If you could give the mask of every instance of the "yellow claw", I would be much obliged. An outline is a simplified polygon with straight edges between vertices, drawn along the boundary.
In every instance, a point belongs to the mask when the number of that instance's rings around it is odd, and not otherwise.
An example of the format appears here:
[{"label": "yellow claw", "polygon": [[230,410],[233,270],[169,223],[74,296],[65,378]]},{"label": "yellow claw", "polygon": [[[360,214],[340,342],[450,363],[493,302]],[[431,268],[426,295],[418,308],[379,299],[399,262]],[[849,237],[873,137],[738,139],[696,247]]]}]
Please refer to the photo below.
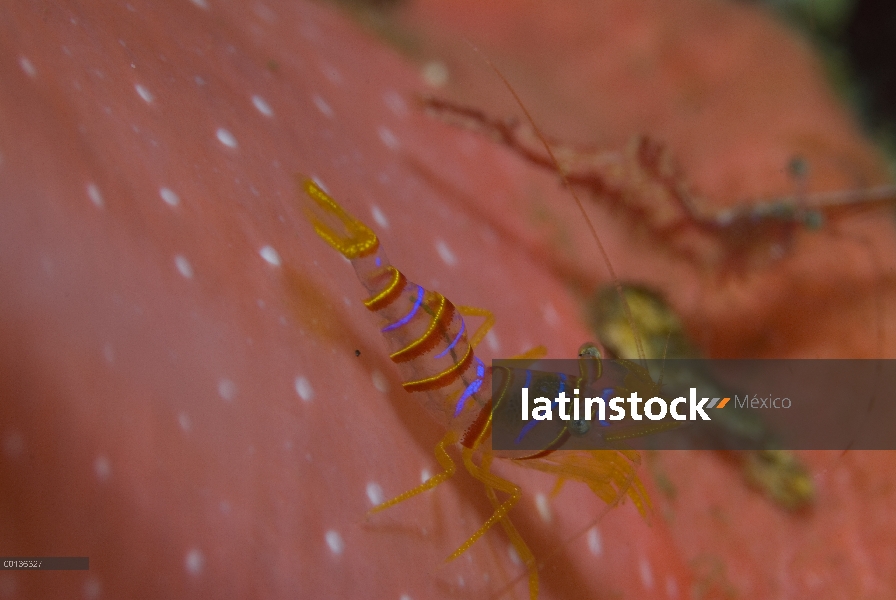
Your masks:
[{"label": "yellow claw", "polygon": [[314,227],[317,234],[332,247],[350,260],[372,255],[378,250],[379,242],[374,232],[362,222],[351,215],[326,193],[312,180],[298,176],[299,184],[314,204],[328,216],[334,217],[344,226],[345,234],[339,233],[323,221],[312,208],[306,208],[306,216]]}]

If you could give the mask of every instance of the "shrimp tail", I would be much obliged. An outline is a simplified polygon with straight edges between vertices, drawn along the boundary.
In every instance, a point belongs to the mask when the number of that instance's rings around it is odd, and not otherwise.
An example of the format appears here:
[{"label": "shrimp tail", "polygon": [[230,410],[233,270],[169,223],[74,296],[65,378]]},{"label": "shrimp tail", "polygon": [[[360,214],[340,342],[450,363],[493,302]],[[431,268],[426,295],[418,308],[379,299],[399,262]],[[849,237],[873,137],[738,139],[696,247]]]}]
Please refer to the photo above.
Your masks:
[{"label": "shrimp tail", "polygon": [[299,175],[299,184],[313,204],[328,217],[341,223],[345,232],[341,234],[329,225],[310,207],[306,207],[306,216],[313,226],[317,234],[333,248],[350,260],[369,256],[376,253],[379,247],[379,241],[375,233],[362,222],[348,213],[327,194],[323,190],[320,186],[310,179],[304,179]]}]

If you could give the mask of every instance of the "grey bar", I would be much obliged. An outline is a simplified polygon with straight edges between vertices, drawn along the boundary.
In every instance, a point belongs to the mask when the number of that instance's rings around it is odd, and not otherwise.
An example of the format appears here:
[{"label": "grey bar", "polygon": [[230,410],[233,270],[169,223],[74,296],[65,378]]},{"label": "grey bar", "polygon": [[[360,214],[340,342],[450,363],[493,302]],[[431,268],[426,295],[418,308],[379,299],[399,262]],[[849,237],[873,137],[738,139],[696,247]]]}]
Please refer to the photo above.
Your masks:
[{"label": "grey bar", "polygon": [[[521,456],[556,450],[631,449],[778,450],[896,450],[896,359],[676,360],[627,361],[616,359],[595,359],[543,360],[535,361],[492,361],[492,449],[517,452]],[[609,402],[619,399],[625,416],[613,415]],[[605,416],[586,410],[599,408],[598,399],[606,405]],[[673,402],[677,403],[676,415],[671,414]],[[572,416],[578,404],[580,417]],[[721,398],[730,398],[723,406]]]},{"label": "grey bar", "polygon": [[0,570],[89,570],[89,557],[0,557]]}]

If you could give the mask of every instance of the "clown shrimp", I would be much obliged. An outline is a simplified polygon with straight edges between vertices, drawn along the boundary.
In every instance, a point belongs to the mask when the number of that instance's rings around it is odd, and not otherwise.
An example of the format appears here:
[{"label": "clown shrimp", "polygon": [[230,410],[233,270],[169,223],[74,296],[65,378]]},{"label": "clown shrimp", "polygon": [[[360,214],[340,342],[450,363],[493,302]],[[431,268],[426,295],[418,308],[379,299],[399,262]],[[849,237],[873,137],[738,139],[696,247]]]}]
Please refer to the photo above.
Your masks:
[{"label": "clown shrimp", "polygon": [[[411,282],[388,261],[374,232],[340,206],[312,180],[302,180],[300,186],[309,199],[305,212],[318,236],[351,262],[359,279],[370,294],[364,305],[383,319],[381,330],[390,348],[390,358],[401,370],[404,389],[415,396],[447,432],[435,447],[435,456],[443,470],[422,484],[374,508],[371,513],[379,512],[436,487],[454,475],[457,467],[448,452],[450,446],[459,446],[464,468],[483,485],[495,512],[447,560],[453,560],[465,552],[494,525],[500,523],[528,572],[530,599],[538,597],[538,571],[534,556],[510,519],[509,512],[521,497],[521,490],[516,484],[493,473],[490,467],[494,458],[514,460],[517,464],[558,475],[558,486],[568,479],[585,483],[605,502],[611,505],[627,495],[644,515],[648,505],[645,491],[634,472],[640,457],[635,452],[605,451],[575,451],[557,453],[565,438],[539,452],[493,451],[491,447],[492,385],[493,370],[475,356],[474,349],[494,324],[494,316],[488,310],[454,305],[442,295]],[[596,348],[587,344],[583,346],[582,377],[601,360]],[[485,319],[475,331],[468,331],[464,316]],[[521,356],[527,358],[543,355],[544,349],[539,347]],[[502,502],[495,492],[507,494]]]}]

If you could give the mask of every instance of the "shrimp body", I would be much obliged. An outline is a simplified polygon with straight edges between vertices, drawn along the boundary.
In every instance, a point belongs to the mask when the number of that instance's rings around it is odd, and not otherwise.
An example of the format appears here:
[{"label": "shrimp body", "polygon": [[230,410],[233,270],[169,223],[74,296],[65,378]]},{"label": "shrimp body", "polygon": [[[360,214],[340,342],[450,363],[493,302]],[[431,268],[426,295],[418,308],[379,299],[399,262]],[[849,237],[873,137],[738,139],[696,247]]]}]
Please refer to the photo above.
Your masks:
[{"label": "shrimp body", "polygon": [[[420,485],[370,510],[373,514],[434,488],[454,475],[456,466],[446,447],[459,444],[464,468],[483,484],[495,513],[446,560],[456,559],[493,526],[500,523],[528,572],[530,599],[538,599],[538,571],[535,558],[507,514],[519,500],[522,492],[517,485],[492,473],[490,467],[494,458],[508,458],[523,466],[558,475],[557,491],[567,479],[586,483],[596,495],[612,506],[627,495],[644,515],[649,502],[633,468],[639,461],[638,453],[612,450],[556,452],[571,435],[565,428],[542,451],[494,451],[491,447],[492,402],[500,403],[504,393],[492,399],[492,376],[499,377],[500,389],[506,390],[513,376],[505,369],[492,369],[475,356],[474,349],[494,324],[494,315],[485,309],[454,305],[442,295],[410,281],[388,261],[373,230],[344,210],[312,180],[301,180],[300,186],[310,200],[305,213],[320,237],[351,262],[359,279],[370,294],[364,305],[382,318],[381,331],[389,347],[390,357],[401,369],[404,389],[420,398],[425,408],[448,431],[435,448],[435,457],[444,470]],[[585,344],[580,382],[583,387],[600,377],[600,357],[593,345]],[[485,319],[474,332],[468,331],[464,316],[476,316]],[[545,354],[541,346],[517,358],[531,358]],[[501,502],[495,492],[509,496]]]},{"label": "shrimp body", "polygon": [[[447,430],[454,433],[465,447],[471,448],[486,426],[490,412],[491,370],[474,353],[473,348],[484,336],[495,320],[488,312],[475,309],[457,308],[440,293],[426,290],[421,286],[410,281],[389,262],[372,230],[346,212],[311,180],[303,182],[305,191],[322,212],[338,219],[352,237],[341,237],[315,214],[309,216],[317,233],[334,248],[350,260],[359,279],[371,296],[363,304],[381,317],[383,323],[381,331],[390,349],[390,357],[402,372],[404,389],[419,396],[428,412]],[[486,317],[486,322],[469,338],[462,312]]]}]

